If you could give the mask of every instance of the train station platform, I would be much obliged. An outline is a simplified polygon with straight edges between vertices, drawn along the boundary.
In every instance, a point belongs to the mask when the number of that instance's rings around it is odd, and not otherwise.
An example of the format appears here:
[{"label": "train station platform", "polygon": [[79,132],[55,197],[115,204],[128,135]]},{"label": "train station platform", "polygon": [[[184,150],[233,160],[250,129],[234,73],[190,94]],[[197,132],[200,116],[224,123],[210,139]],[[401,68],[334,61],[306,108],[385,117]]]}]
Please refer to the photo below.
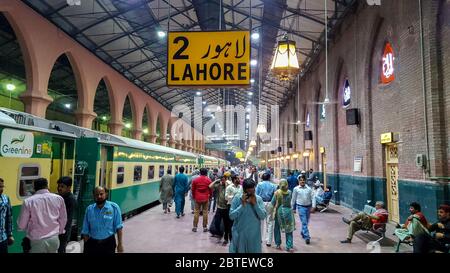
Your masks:
[{"label": "train station platform", "polygon": [[[193,215],[190,210],[188,198],[186,202],[185,216],[177,219],[173,207],[170,213],[164,214],[160,204],[135,216],[126,220],[124,224],[124,247],[126,253],[228,253],[228,245],[224,246],[208,232],[204,232],[200,229],[196,232],[192,232]],[[301,225],[297,214],[295,214],[296,222],[296,229],[294,233],[294,253],[368,253],[372,252],[389,253],[395,252],[396,237],[392,235],[394,230],[393,224],[387,227],[386,238],[381,241],[380,248],[371,248],[369,242],[376,240],[375,235],[361,231],[357,232],[351,244],[341,244],[340,240],[345,239],[348,226],[342,221],[342,217],[349,217],[353,211],[345,207],[331,204],[328,211],[322,213],[318,212],[311,214],[309,229],[311,236],[311,243],[307,246],[299,234]],[[274,243],[268,248],[263,241],[263,253],[286,253],[284,246],[285,241],[282,233],[282,250],[276,249]],[[412,248],[401,245],[400,252],[412,252]],[[214,215],[211,211],[208,218],[209,224]],[[201,226],[201,218],[198,225]]]}]

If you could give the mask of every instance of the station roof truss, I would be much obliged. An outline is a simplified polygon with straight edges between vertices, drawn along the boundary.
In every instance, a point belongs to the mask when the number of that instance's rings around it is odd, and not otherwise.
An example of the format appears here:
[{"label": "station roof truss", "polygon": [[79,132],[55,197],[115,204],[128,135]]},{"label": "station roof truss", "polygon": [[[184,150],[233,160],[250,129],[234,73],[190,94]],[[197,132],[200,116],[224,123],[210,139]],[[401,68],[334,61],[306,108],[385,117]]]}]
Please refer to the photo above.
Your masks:
[{"label": "station roof truss", "polygon": [[[71,6],[64,0],[24,0],[24,2],[58,27],[157,101],[170,110],[177,104],[187,104],[193,114],[194,100],[197,91],[202,92],[202,99],[209,105],[215,104],[224,105],[241,105],[246,107],[250,100],[256,107],[260,104],[284,106],[296,91],[296,79],[291,81],[281,81],[270,74],[270,67],[277,43],[285,34],[297,43],[297,50],[301,70],[300,77],[306,74],[324,47],[325,18],[324,7],[326,1],[328,12],[329,37],[332,38],[333,30],[356,4],[357,0],[166,0],[81,0],[81,6]],[[220,30],[250,30],[261,34],[257,41],[252,41],[251,58],[258,61],[257,67],[252,67],[251,76],[256,81],[248,88],[231,88],[198,90],[194,89],[170,88],[166,86],[167,65],[166,54],[167,48],[166,39],[158,36],[156,31],[201,31]],[[202,125],[208,120],[209,116],[203,116]],[[253,95],[249,96],[247,91],[252,91]]]}]

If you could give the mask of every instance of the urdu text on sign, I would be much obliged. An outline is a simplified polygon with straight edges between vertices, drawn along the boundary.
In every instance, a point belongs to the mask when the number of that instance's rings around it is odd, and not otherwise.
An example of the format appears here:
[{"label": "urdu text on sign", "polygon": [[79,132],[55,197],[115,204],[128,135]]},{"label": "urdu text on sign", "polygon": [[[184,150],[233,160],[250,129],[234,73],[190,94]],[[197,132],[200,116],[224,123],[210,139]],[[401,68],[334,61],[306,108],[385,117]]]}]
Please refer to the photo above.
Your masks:
[{"label": "urdu text on sign", "polygon": [[168,65],[167,86],[241,86],[250,85],[250,31],[219,31],[217,32],[170,32],[168,36]]}]

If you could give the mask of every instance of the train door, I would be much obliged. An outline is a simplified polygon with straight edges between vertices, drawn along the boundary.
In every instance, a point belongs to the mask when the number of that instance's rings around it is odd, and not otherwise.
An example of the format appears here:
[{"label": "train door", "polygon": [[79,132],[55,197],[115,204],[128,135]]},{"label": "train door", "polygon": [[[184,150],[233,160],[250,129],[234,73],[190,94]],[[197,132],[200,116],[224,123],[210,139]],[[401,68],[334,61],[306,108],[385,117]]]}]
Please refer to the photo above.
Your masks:
[{"label": "train door", "polygon": [[49,186],[49,190],[54,193],[57,192],[57,182],[60,177],[65,176],[72,176],[73,166],[73,145],[71,140],[53,139],[51,149],[51,158]]},{"label": "train door", "polygon": [[99,177],[99,186],[105,187],[109,189],[111,188],[111,182],[112,164],[112,160],[109,160],[111,156],[112,151],[112,147],[102,145],[100,151],[100,156]]},{"label": "train door", "polygon": [[387,183],[387,193],[388,205],[390,220],[399,223],[400,219],[399,212],[399,203],[398,180],[398,172],[399,174],[398,165],[399,162],[398,157],[398,144],[389,144],[385,146],[386,171]]}]

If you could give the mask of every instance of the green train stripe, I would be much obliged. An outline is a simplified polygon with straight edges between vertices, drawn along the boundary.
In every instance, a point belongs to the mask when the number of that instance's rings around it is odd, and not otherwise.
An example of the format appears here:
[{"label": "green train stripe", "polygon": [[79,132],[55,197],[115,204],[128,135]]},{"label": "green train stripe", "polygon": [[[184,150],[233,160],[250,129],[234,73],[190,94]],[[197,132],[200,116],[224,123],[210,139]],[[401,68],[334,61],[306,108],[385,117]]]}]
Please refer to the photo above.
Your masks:
[{"label": "green train stripe", "polygon": [[159,180],[154,182],[148,183],[126,187],[122,188],[112,189],[110,193],[110,200],[118,204],[123,214],[127,213],[138,208],[153,202],[159,200]]}]

